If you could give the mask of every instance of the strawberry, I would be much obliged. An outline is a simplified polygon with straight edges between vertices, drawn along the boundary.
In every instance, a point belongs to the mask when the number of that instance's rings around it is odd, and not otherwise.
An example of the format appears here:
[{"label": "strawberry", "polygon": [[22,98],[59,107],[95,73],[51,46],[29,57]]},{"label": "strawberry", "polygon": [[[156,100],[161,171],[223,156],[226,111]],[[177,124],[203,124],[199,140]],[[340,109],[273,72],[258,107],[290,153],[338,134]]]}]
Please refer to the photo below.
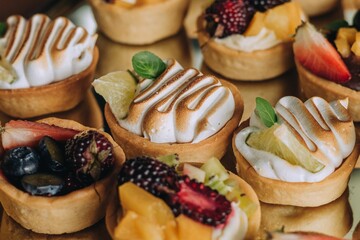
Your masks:
[{"label": "strawberry", "polygon": [[2,143],[4,150],[12,149],[13,148],[22,146],[35,147],[44,136],[49,136],[58,141],[66,140],[72,137],[79,132],[79,131],[46,124],[45,123],[33,122],[22,120],[13,120],[5,124],[5,126],[0,128]]},{"label": "strawberry", "polygon": [[301,25],[297,30],[295,38],[295,42],[293,46],[295,58],[301,65],[314,74],[318,76],[332,81],[336,83],[344,83],[350,80],[351,75],[345,64],[336,50],[327,40],[321,33],[316,30],[314,26],[306,22]]}]

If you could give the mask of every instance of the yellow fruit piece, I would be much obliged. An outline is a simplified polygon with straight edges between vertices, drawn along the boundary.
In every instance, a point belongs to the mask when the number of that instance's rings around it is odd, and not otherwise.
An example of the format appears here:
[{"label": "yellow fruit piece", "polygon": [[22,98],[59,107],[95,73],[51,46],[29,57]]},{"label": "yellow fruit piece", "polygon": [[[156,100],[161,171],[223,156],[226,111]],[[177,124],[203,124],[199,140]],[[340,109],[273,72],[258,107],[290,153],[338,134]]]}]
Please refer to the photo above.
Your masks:
[{"label": "yellow fruit piece", "polygon": [[114,232],[115,240],[127,240],[131,239],[134,240],[138,240],[142,239],[140,234],[136,229],[136,222],[138,218],[138,214],[135,214],[137,213],[131,211],[127,211],[127,212],[120,222],[116,227]]},{"label": "yellow fruit piece", "polygon": [[112,72],[99,78],[94,80],[93,84],[94,88],[97,93],[104,97],[105,101],[108,102],[113,113],[117,119],[125,118],[129,110],[129,106],[134,98],[137,85],[136,81],[130,73],[126,71],[118,71],[116,72]]},{"label": "yellow fruit piece", "polygon": [[176,221],[171,221],[167,223],[164,230],[165,238],[167,240],[179,240],[178,231],[178,229]]},{"label": "yellow fruit piece", "polygon": [[355,42],[356,34],[357,32],[355,28],[340,28],[338,31],[336,39],[345,39],[347,41],[350,46]]},{"label": "yellow fruit piece", "polygon": [[316,159],[306,147],[301,144],[293,133],[284,125],[274,124],[272,127],[264,130],[252,133],[248,138],[246,143],[250,146],[254,148],[272,153],[294,165],[299,165],[311,172],[315,173],[323,169],[324,165]]},{"label": "yellow fruit piece", "polygon": [[132,211],[140,215],[145,217],[161,227],[163,227],[170,221],[174,220],[174,215],[170,209],[163,200],[154,196],[141,188],[130,182],[124,184],[119,187],[119,194],[122,207],[126,210]]},{"label": "yellow fruit piece", "polygon": [[176,219],[178,226],[179,240],[207,240],[212,239],[212,227],[209,226],[198,222],[193,220],[192,219],[181,214]]},{"label": "yellow fruit piece", "polygon": [[251,21],[249,25],[244,33],[244,36],[256,36],[261,30],[261,29],[265,27],[265,22],[264,20],[266,15],[265,14],[265,13],[260,12],[256,12]]},{"label": "yellow fruit piece", "polygon": [[360,56],[360,32],[357,32],[356,35],[355,41],[352,46],[351,49],[351,50],[356,56]]},{"label": "yellow fruit piece", "polygon": [[139,216],[135,224],[137,233],[138,231],[140,236],[141,236],[141,240],[163,240],[165,239],[164,232],[161,227],[154,222],[149,219],[148,218],[143,216]]},{"label": "yellow fruit piece", "polygon": [[165,0],[138,0],[136,5],[141,5],[150,4],[154,4],[163,2]]},{"label": "yellow fruit piece", "polygon": [[343,38],[336,38],[334,42],[336,46],[337,50],[341,55],[341,56],[345,58],[348,57],[349,57],[350,53],[350,46],[347,40]]},{"label": "yellow fruit piece", "polygon": [[286,40],[290,39],[295,32],[297,26],[301,25],[301,10],[298,4],[292,1],[292,2],[285,3],[268,10],[264,13],[266,14],[265,19],[264,18],[266,28],[273,30],[278,38],[282,40]]}]

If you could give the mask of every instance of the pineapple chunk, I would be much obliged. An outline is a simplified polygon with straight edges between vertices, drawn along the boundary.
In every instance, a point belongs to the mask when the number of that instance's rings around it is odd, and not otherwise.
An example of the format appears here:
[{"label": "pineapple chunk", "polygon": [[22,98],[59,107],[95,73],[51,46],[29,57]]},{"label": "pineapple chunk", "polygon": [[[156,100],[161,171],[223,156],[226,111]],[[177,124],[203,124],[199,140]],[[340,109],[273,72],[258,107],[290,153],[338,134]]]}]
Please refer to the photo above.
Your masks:
[{"label": "pineapple chunk", "polygon": [[347,40],[343,38],[336,38],[338,39],[334,39],[336,40],[334,41],[338,52],[342,55],[341,56],[345,58],[350,56],[350,46]]},{"label": "pineapple chunk", "polygon": [[261,30],[261,29],[265,27],[264,21],[265,17],[265,13],[260,12],[256,12],[251,21],[249,25],[244,33],[244,36],[256,36]]},{"label": "pineapple chunk", "polygon": [[351,45],[355,42],[356,32],[357,32],[355,28],[340,28],[338,31],[336,39],[344,39],[349,43],[347,44]]},{"label": "pineapple chunk", "polygon": [[190,218],[186,216],[181,214],[176,219],[178,226],[179,240],[188,240],[192,239],[201,240],[207,240],[212,239],[212,227],[195,221]]},{"label": "pineapple chunk", "polygon": [[165,238],[167,240],[179,240],[177,224],[176,221],[172,221],[168,222],[164,230]]},{"label": "pineapple chunk", "polygon": [[[141,237],[140,239],[145,240],[164,240],[165,238],[164,232],[161,227],[154,222],[150,221],[148,218],[141,216],[139,216],[135,224],[136,228],[136,229]],[[131,239],[133,238],[128,238]]]},{"label": "pineapple chunk", "polygon": [[114,3],[116,5],[120,7],[126,8],[130,8],[134,7],[137,2],[136,0],[115,0]]},{"label": "pineapple chunk", "polygon": [[136,229],[136,222],[138,218],[138,214],[135,214],[137,213],[131,211],[127,211],[127,212],[115,229],[114,234],[115,240],[141,239],[141,237],[139,233]]},{"label": "pineapple chunk", "polygon": [[358,32],[357,31],[356,36],[354,43],[352,45],[351,50],[356,56],[360,56],[360,32]]},{"label": "pineapple chunk", "polygon": [[162,227],[166,225],[167,222],[174,220],[174,216],[170,208],[166,204],[163,200],[154,196],[141,188],[130,182],[124,184],[119,187],[119,191],[120,201],[122,206],[125,210],[129,210],[147,218],[151,221]]}]

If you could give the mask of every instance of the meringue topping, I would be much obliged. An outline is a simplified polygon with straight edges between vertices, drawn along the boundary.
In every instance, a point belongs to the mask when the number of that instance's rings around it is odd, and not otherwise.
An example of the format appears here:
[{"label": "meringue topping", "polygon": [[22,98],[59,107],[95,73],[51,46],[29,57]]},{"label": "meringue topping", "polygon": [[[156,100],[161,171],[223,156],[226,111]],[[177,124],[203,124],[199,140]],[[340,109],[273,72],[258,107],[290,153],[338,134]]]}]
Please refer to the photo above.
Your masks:
[{"label": "meringue topping", "polygon": [[348,104],[348,99],[334,101],[329,103],[320,97],[313,97],[309,99],[304,103],[296,97],[288,96],[280,99],[276,105],[275,110],[278,117],[278,123],[286,125],[288,128],[307,149],[320,161],[326,166],[317,173],[312,173],[308,171],[300,166],[290,164],[285,160],[278,157],[270,153],[252,148],[245,143],[248,136],[253,132],[258,131],[263,127],[259,122],[255,113],[251,117],[250,126],[239,132],[235,139],[235,143],[237,148],[248,162],[253,166],[257,173],[265,177],[291,182],[317,182],[322,180],[333,172],[336,168],[340,166],[344,159],[350,155],[355,145],[356,137],[354,124],[347,110]]},{"label": "meringue topping", "polygon": [[52,21],[45,15],[37,14],[28,20],[18,15],[10,16],[7,20],[8,29],[4,37],[0,39],[0,52],[1,58],[8,62],[16,72],[17,78],[12,84],[4,81],[0,81],[0,88],[10,89],[19,88],[24,88],[43,85],[62,80],[66,78],[79,73],[89,67],[93,59],[93,51],[97,35],[89,35],[86,30],[80,27],[76,27],[71,21],[63,17],[59,17]]},{"label": "meringue topping", "polygon": [[151,85],[140,91],[131,104],[128,115],[125,119],[118,120],[121,126],[129,131],[146,138],[152,142],[161,143],[185,143],[190,142],[195,143],[203,140],[218,132],[233,116],[235,109],[235,101],[230,89],[222,85],[220,81],[212,76],[204,75],[194,68],[185,69],[176,61],[171,59],[166,62],[168,67],[162,75],[155,79]]}]

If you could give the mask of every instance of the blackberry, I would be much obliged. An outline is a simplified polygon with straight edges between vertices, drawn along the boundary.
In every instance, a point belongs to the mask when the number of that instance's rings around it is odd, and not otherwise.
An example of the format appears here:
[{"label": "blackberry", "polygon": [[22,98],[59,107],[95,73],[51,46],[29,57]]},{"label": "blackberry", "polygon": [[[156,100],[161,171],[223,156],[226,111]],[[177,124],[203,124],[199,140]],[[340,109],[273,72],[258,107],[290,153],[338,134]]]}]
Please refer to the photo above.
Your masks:
[{"label": "blackberry", "polygon": [[215,2],[206,9],[205,14],[206,26],[206,30],[210,35],[212,37],[224,38],[225,37],[234,34],[241,34],[245,31],[251,20],[255,12],[254,7],[246,0],[245,1],[239,0],[215,0]]},{"label": "blackberry", "polygon": [[69,170],[75,172],[77,178],[82,180],[85,183],[91,183],[98,180],[104,176],[111,170],[114,164],[114,159],[112,145],[106,137],[102,134],[96,131],[92,130],[88,130],[80,133],[76,135],[72,138],[66,141],[65,149],[66,163]]},{"label": "blackberry", "polygon": [[249,0],[250,2],[254,7],[257,11],[265,12],[267,10],[282,4],[291,1],[289,0]]},{"label": "blackberry", "polygon": [[178,177],[174,167],[171,167],[166,164],[159,161],[155,159],[148,157],[138,157],[133,159],[128,160],[123,164],[122,168],[119,173],[118,177],[118,181],[119,185],[128,182],[132,182],[154,195],[161,198],[166,197],[169,191],[173,191],[177,189],[177,185],[176,182]]}]

